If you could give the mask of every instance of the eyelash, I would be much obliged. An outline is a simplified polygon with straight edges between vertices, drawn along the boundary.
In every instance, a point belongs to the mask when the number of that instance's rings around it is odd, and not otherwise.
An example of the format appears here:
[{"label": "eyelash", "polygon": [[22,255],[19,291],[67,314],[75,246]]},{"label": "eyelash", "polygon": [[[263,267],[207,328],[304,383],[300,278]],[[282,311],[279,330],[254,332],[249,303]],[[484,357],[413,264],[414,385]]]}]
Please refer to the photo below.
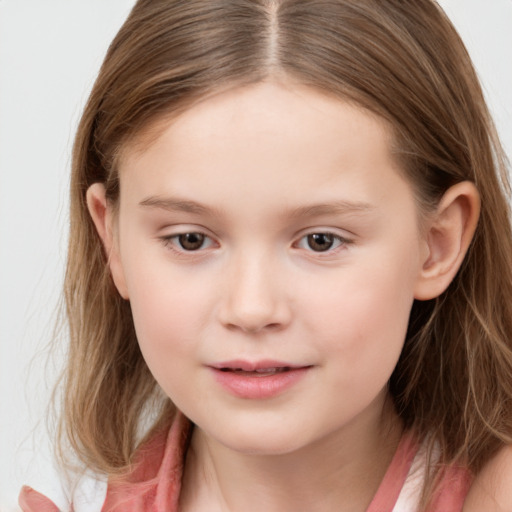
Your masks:
[{"label": "eyelash", "polygon": [[319,251],[312,250],[311,246],[309,246],[310,252],[321,255],[324,254],[329,255],[334,254],[341,250],[352,243],[352,241],[334,233],[327,231],[317,231],[315,232],[311,232],[304,235],[299,240],[294,246],[300,248],[305,248],[300,246],[303,240],[308,246],[311,241],[310,237],[320,236],[324,237],[328,237],[332,239],[333,244],[338,244],[334,247],[329,247],[325,250]]},{"label": "eyelash", "polygon": [[[307,250],[312,253],[320,255],[324,254],[329,255],[336,253],[352,243],[352,241],[334,233],[327,231],[315,231],[303,235],[298,241],[293,244],[293,247]],[[212,238],[201,232],[189,231],[160,238],[166,247],[180,255],[191,254],[198,253],[205,249],[204,244],[208,242],[208,248],[214,244]],[[335,247],[330,246],[325,250],[315,251],[310,247],[301,247],[304,240],[307,245],[314,240],[309,237],[317,237],[320,236],[330,238]],[[186,249],[180,240],[181,237],[185,237],[191,235],[202,238],[200,246],[196,249]]]},{"label": "eyelash", "polygon": [[[170,236],[166,236],[161,238],[165,246],[174,252],[181,255],[191,253],[199,253],[203,247],[205,241],[209,241],[209,245],[212,245],[213,241],[209,236],[203,233],[195,231],[189,231],[187,232],[180,233]],[[199,236],[203,238],[201,245],[197,249],[191,250],[184,248],[180,240],[181,237],[185,237],[191,235]]]}]

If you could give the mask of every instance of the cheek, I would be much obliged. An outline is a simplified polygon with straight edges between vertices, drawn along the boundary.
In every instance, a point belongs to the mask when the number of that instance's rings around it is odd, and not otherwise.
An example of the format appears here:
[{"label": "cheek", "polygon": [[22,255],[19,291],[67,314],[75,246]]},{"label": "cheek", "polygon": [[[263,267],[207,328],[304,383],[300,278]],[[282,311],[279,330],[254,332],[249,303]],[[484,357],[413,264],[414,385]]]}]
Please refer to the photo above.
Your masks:
[{"label": "cheek", "polygon": [[181,291],[173,287],[169,288],[160,284],[154,286],[146,285],[136,290],[131,304],[136,333],[140,348],[147,365],[157,382],[167,395],[178,405],[184,396],[189,396],[191,391],[189,383],[196,359],[195,357],[201,344],[200,320],[200,298],[194,293]]},{"label": "cheek", "polygon": [[141,350],[149,367],[159,382],[172,368],[177,369],[182,366],[185,356],[195,350],[201,342],[201,328],[210,316],[212,310],[210,293],[207,286],[197,287],[198,282],[183,272],[178,271],[162,258],[152,258],[147,255],[130,252],[130,258],[124,262],[125,272],[135,329]]},{"label": "cheek", "polygon": [[403,333],[407,324],[414,295],[414,280],[411,272],[399,270],[399,265],[394,265],[364,266],[349,269],[337,278],[330,278],[323,288],[318,286],[318,291],[309,294],[313,308],[311,310],[318,318],[320,324],[350,331],[353,338],[373,331],[381,333],[379,337],[394,337],[397,332]]},{"label": "cheek", "polygon": [[310,329],[313,329],[313,322],[325,335],[324,340],[329,343],[332,356],[338,360],[343,369],[336,378],[342,379],[345,386],[352,387],[370,385],[374,382],[386,383],[399,358],[405,339],[413,298],[415,268],[412,263],[391,257],[352,269],[328,286],[326,293],[317,294],[309,309],[312,313]]},{"label": "cheek", "polygon": [[188,345],[194,340],[193,335],[201,321],[200,317],[201,297],[190,291],[180,290],[173,286],[168,287],[161,282],[153,285],[147,283],[137,288],[132,288],[131,304],[134,321],[140,344],[167,347],[171,348],[181,344]]}]

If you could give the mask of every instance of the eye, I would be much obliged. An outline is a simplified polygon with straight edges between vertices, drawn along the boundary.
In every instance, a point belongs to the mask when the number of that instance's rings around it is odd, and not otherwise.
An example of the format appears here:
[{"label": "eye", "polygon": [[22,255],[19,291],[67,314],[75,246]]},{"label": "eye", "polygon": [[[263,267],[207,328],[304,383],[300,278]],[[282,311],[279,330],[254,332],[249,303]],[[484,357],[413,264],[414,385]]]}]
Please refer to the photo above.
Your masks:
[{"label": "eye", "polygon": [[213,241],[205,234],[198,232],[187,232],[163,238],[165,244],[171,247],[172,249],[184,252],[190,252],[197,251],[201,249],[205,249],[213,245]]},{"label": "eye", "polygon": [[297,244],[297,247],[304,249],[311,250],[315,252],[326,252],[339,247],[348,243],[348,241],[338,235],[327,232],[320,232],[316,233],[311,233],[301,238]]}]

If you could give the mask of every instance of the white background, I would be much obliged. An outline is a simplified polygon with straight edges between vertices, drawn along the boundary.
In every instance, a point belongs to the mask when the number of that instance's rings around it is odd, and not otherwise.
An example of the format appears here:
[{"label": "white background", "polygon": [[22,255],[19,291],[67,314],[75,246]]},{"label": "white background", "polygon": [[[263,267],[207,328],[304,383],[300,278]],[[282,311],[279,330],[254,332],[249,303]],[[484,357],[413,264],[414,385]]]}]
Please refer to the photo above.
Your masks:
[{"label": "white background", "polygon": [[[67,220],[67,192],[71,145],[78,118],[108,44],[126,16],[135,0],[0,0],[0,512],[15,510],[16,499],[21,483],[32,483],[37,461],[49,453],[41,423],[52,384],[57,372],[58,363],[47,364],[47,345],[52,336],[56,307],[60,293],[65,255]],[[482,79],[489,102],[509,157],[512,151],[512,0],[440,0],[467,44]]]}]

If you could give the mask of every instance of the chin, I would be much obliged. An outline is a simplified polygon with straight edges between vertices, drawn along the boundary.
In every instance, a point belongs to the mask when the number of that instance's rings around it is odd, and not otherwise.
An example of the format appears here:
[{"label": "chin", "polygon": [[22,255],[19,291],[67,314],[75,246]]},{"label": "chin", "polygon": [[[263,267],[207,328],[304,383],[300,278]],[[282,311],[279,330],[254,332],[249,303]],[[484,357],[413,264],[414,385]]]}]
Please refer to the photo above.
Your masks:
[{"label": "chin", "polygon": [[270,431],[264,428],[251,431],[245,431],[236,433],[232,431],[229,436],[214,436],[219,443],[232,450],[241,454],[263,456],[272,456],[285,455],[296,451],[302,448],[309,443],[304,435],[293,435],[288,429],[282,432]]}]

